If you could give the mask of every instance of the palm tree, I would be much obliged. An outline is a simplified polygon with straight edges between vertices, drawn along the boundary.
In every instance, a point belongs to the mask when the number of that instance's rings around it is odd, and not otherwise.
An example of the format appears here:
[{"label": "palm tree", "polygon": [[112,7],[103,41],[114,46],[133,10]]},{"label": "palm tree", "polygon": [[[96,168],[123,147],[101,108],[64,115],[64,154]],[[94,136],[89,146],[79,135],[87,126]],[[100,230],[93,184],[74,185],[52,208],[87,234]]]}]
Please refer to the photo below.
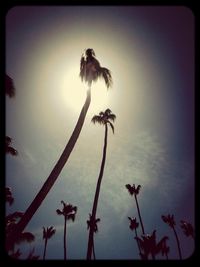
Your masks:
[{"label": "palm tree", "polygon": [[191,236],[194,240],[194,230],[193,226],[189,223],[183,220],[181,220],[180,223],[180,225],[185,235],[188,237]]},{"label": "palm tree", "polygon": [[54,229],[52,225],[51,227],[46,227],[48,228],[43,227],[43,238],[45,241],[43,256],[43,261],[45,258],[47,245],[48,239],[49,239],[55,234],[56,230],[55,227]]},{"label": "palm tree", "polygon": [[145,233],[143,223],[140,211],[138,202],[137,197],[137,196],[139,193],[141,186],[142,185],[138,185],[136,189],[135,185],[134,183],[132,187],[130,184],[127,184],[125,185],[128,190],[128,191],[131,196],[134,195],[137,208],[139,218],[142,230],[143,236]]},{"label": "palm tree", "polygon": [[175,227],[176,223],[174,219],[174,215],[173,214],[171,215],[169,214],[166,216],[163,215],[161,216],[163,221],[167,224],[168,224],[171,229],[172,227],[177,243],[177,245],[180,259],[182,259],[181,249],[180,247],[180,243]]},{"label": "palm tree", "polygon": [[[96,213],[97,209],[98,201],[100,190],[101,183],[103,176],[104,169],[106,157],[107,144],[108,126],[109,124],[114,134],[114,127],[111,121],[115,122],[116,117],[111,111],[110,109],[106,109],[105,112],[100,112],[99,115],[95,115],[92,119],[93,124],[98,123],[101,125],[105,126],[104,146],[103,151],[103,155],[100,170],[96,188],[96,190],[93,205],[91,219],[90,217],[91,224],[95,224],[96,218]],[[91,260],[92,251],[94,242],[94,228],[92,227],[90,227],[89,232],[88,244],[87,255],[87,259],[90,260]]]},{"label": "palm tree", "polygon": [[54,167],[49,176],[36,196],[26,211],[16,227],[8,238],[8,242],[14,241],[27,225],[35,213],[42,203],[57,179],[68,159],[77,141],[83,125],[86,115],[88,109],[91,101],[91,88],[92,82],[94,82],[99,78],[103,77],[108,89],[111,86],[112,82],[111,74],[109,70],[105,68],[101,67],[98,61],[95,57],[94,49],[87,49],[85,55],[82,55],[80,67],[80,75],[81,79],[86,81],[88,83],[89,87],[87,91],[87,96],[85,102],[83,106],[76,125],[72,134],[69,140],[60,157]]},{"label": "palm tree", "polygon": [[76,206],[72,206],[70,203],[66,203],[63,201],[60,202],[63,204],[63,209],[61,210],[57,209],[56,211],[58,215],[63,215],[64,217],[64,260],[68,259],[67,258],[67,254],[66,239],[66,231],[67,221],[70,220],[74,221],[75,220],[75,216],[77,212],[77,208]]},{"label": "palm tree", "polygon": [[155,229],[151,235],[147,234],[146,235],[142,235],[142,239],[138,237],[135,237],[136,240],[138,240],[140,247],[142,251],[141,255],[143,259],[148,259],[148,256],[151,255],[153,260],[155,260],[155,255],[159,253],[163,251],[162,250],[168,238],[167,236],[164,236],[157,244],[156,239],[156,231]]},{"label": "palm tree", "polygon": [[[139,227],[139,223],[137,221],[136,217],[133,218],[129,217],[128,218],[130,222],[129,229],[130,227],[131,231],[135,230],[135,237],[137,238],[138,237],[137,232],[137,228]],[[141,251],[139,243],[137,239],[136,239],[139,251],[140,257],[141,255]]]}]

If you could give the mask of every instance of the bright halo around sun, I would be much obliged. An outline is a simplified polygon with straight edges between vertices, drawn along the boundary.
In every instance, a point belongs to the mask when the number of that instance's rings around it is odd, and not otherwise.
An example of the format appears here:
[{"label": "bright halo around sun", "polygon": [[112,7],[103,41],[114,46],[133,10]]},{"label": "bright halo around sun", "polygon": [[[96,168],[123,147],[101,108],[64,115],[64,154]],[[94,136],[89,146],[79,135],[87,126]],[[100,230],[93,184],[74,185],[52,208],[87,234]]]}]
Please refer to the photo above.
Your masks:
[{"label": "bright halo around sun", "polygon": [[[67,71],[65,75],[63,75],[61,90],[61,95],[62,99],[64,102],[64,104],[75,112],[77,112],[81,111],[81,110],[86,98],[86,93],[88,88],[88,84],[83,81],[82,83],[80,76],[79,75],[79,68],[77,67],[72,67]],[[89,108],[88,113],[97,114],[101,111],[104,111],[104,109],[108,108],[109,96],[109,91],[106,86],[104,80],[100,78],[97,82],[93,83],[92,82],[91,91],[91,103]]]}]

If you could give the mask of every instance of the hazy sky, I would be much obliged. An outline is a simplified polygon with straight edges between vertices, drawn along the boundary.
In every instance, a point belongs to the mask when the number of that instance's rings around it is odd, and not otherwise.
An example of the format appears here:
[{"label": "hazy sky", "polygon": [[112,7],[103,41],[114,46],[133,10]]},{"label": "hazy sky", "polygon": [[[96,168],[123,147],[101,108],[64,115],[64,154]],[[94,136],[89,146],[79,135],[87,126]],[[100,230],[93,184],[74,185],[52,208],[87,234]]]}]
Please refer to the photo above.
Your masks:
[{"label": "hazy sky", "polygon": [[13,145],[19,152],[18,157],[6,156],[6,185],[12,188],[15,199],[13,206],[7,208],[7,212],[18,210],[25,211],[47,178],[59,157],[73,130],[85,99],[85,84],[81,82],[79,77],[80,59],[84,49],[93,48],[101,65],[111,70],[113,79],[113,87],[108,92],[102,80],[97,82],[92,89],[92,101],[81,134],[67,163],[53,187],[25,230],[35,233],[36,240],[32,245],[22,244],[24,258],[31,248],[35,246],[36,254],[43,255],[42,227],[52,226],[56,227],[56,233],[48,243],[46,259],[63,259],[63,231],[64,219],[56,214],[56,209],[62,209],[61,199],[78,207],[76,221],[68,223],[67,242],[69,259],[86,259],[88,232],[86,222],[91,211],[102,156],[104,127],[90,123],[92,116],[107,108],[111,109],[116,116],[114,136],[109,130],[107,157],[100,195],[97,216],[101,218],[99,225],[99,232],[95,235],[96,259],[138,259],[138,251],[134,237],[134,233],[130,231],[127,216],[138,217],[135,203],[125,187],[126,183],[143,185],[138,199],[146,232],[151,233],[156,229],[158,241],[165,235],[169,236],[170,253],[169,258],[177,259],[178,255],[175,238],[172,231],[161,219],[162,214],[174,214],[184,259],[193,253],[193,242],[183,235],[178,222],[182,219],[194,224],[194,17],[191,11],[185,7],[109,6],[46,6],[22,7],[18,6],[11,9],[6,16],[6,73],[15,80],[16,96],[13,100],[6,97],[6,134],[13,138]]}]

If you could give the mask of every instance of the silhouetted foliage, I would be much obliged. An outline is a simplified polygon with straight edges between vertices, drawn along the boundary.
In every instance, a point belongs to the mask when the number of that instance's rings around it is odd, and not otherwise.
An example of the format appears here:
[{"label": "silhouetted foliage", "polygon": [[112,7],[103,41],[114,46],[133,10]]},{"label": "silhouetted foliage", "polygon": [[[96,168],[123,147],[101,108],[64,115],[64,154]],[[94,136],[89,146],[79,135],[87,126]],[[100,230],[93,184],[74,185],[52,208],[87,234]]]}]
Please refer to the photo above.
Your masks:
[{"label": "silhouetted foliage", "polygon": [[[94,59],[94,51],[88,50],[86,52],[86,62],[84,58],[81,59],[80,71],[80,75],[83,81],[83,77],[89,84],[89,88],[87,91],[87,96],[74,130],[68,142],[56,164],[47,179],[38,193],[26,211],[14,230],[9,235],[7,238],[8,242],[14,242],[27,225],[37,210],[40,206],[50,190],[54,184],[67,161],[77,141],[85,120],[86,115],[91,101],[91,84],[94,77],[95,80],[98,75],[101,77],[102,75],[108,88],[111,84],[111,76],[110,71],[104,68],[99,69],[96,76],[93,65]],[[91,78],[91,74],[95,76]],[[85,63],[85,67],[83,66]]]},{"label": "silhouetted foliage", "polygon": [[13,198],[12,192],[10,187],[6,187],[5,189],[5,193],[6,197],[5,195],[6,201],[7,202],[8,202],[10,206],[12,205],[14,201],[14,196]]},{"label": "silhouetted foliage", "polygon": [[194,230],[193,226],[189,223],[183,220],[181,220],[180,223],[181,229],[182,227],[183,232],[187,237],[192,236],[190,237],[194,238]]},{"label": "silhouetted foliage", "polygon": [[162,215],[161,217],[164,222],[169,225],[170,228],[172,228],[177,242],[177,245],[180,259],[182,259],[182,255],[180,246],[180,242],[175,228],[176,223],[174,219],[174,215],[172,214],[173,215],[168,214],[167,216]]},{"label": "silhouetted foliage", "polygon": [[11,78],[6,74],[5,75],[5,93],[11,98],[15,96],[15,89],[13,79]]},{"label": "silhouetted foliage", "polygon": [[166,236],[164,236],[157,244],[156,239],[156,231],[155,229],[151,235],[147,234],[146,235],[142,235],[142,239],[137,237],[134,238],[139,241],[140,247],[142,251],[142,259],[148,259],[149,255],[151,255],[153,260],[154,258],[155,260],[155,256],[160,253],[163,253],[163,248],[164,248],[166,244],[166,240],[169,238]]},{"label": "silhouetted foliage", "polygon": [[92,216],[93,215],[89,214],[89,220],[87,220],[87,229],[91,228],[95,233],[98,232],[98,228],[97,223],[100,222],[100,218],[99,218],[92,220]]},{"label": "silhouetted foliage", "polygon": [[89,87],[91,86],[92,82],[93,80],[93,82],[97,81],[98,78],[103,78],[106,84],[107,88],[109,88],[112,84],[112,78],[110,70],[106,69],[108,68],[101,67],[99,62],[95,57],[95,53],[93,49],[90,48],[86,50],[85,55],[82,55],[80,65],[80,76],[82,81],[84,80],[88,83]]},{"label": "silhouetted foliage", "polygon": [[56,211],[58,215],[63,215],[64,217],[64,260],[68,259],[67,258],[67,254],[66,237],[66,231],[67,221],[70,220],[74,221],[75,220],[75,216],[77,212],[77,207],[75,206],[73,206],[69,203],[65,203],[62,199],[61,204],[63,204],[63,209],[61,210],[57,209]]},{"label": "silhouetted foliage", "polygon": [[52,225],[51,227],[46,227],[48,228],[43,227],[43,238],[45,241],[44,247],[43,260],[45,259],[47,245],[48,239],[49,239],[55,234],[56,230],[55,227],[54,229]]},{"label": "silhouetted foliage", "polygon": [[37,260],[41,257],[38,255],[34,255],[34,253],[35,249],[33,248],[30,252],[27,258],[27,260]]},{"label": "silhouetted foliage", "polygon": [[10,137],[6,136],[5,139],[5,152],[14,156],[18,155],[18,153],[16,149],[15,149],[11,146],[12,140]]},{"label": "silhouetted foliage", "polygon": [[137,198],[138,193],[139,194],[141,187],[141,185],[138,185],[136,188],[134,183],[132,187],[130,184],[126,184],[125,186],[128,190],[129,194],[132,196],[134,195],[137,208],[139,218],[142,230],[143,236],[145,233],[143,223],[141,215],[139,206]]}]

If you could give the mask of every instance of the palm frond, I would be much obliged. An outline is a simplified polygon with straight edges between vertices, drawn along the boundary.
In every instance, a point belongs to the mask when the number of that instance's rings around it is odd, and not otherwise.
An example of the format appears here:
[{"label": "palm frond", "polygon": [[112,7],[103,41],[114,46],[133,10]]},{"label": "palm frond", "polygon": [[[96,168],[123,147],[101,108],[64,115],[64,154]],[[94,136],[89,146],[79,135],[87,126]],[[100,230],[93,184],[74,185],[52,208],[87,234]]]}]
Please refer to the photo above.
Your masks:
[{"label": "palm frond", "polygon": [[91,121],[95,124],[96,123],[102,124],[102,117],[98,115],[94,115]]},{"label": "palm frond", "polygon": [[99,71],[100,73],[100,75],[104,80],[107,87],[108,88],[112,86],[112,78],[110,70],[106,69],[108,68],[101,67]]},{"label": "palm frond", "polygon": [[22,242],[26,242],[25,241],[29,243],[33,242],[35,239],[35,237],[32,233],[28,232],[24,232],[22,233],[21,233],[16,242],[18,244]]},{"label": "palm frond", "polygon": [[108,123],[110,126],[113,132],[114,135],[114,127],[112,123],[108,121]]},{"label": "palm frond", "polygon": [[63,215],[63,212],[61,210],[57,209],[56,211],[58,215]]}]

